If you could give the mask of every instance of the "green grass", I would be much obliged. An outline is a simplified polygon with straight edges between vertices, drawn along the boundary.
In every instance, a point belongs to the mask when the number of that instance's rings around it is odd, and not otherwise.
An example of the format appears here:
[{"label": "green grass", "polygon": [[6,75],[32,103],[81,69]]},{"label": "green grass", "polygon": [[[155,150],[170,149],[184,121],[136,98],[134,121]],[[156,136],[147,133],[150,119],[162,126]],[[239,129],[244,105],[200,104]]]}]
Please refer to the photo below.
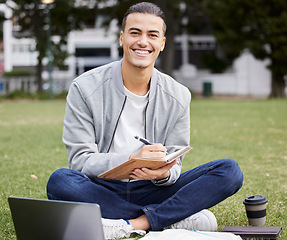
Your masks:
[{"label": "green grass", "polygon": [[[28,101],[30,102],[0,102],[0,174],[1,178],[0,183],[0,239],[16,239],[13,225],[8,207],[7,197],[12,196],[39,198],[46,198],[45,189],[46,183],[51,172],[58,168],[67,166],[65,149],[61,141],[61,136],[65,106],[65,102],[61,101],[52,103],[50,102]],[[37,175],[37,179],[30,178],[32,174]]]},{"label": "green grass", "polygon": [[[287,220],[287,150],[286,146],[287,140],[287,100],[252,100],[238,101],[226,100],[198,99],[191,102],[191,145],[195,148],[184,158],[183,171],[203,163],[220,158],[233,158],[238,162],[245,176],[244,184],[239,192],[211,209],[216,215],[220,230],[225,226],[247,226],[247,220],[244,207],[242,202],[246,196],[257,194],[265,195],[268,199],[267,217],[266,226],[282,226],[283,230],[280,239],[287,239],[287,235],[285,232]],[[16,239],[7,199],[10,196],[38,198],[46,198],[45,187],[50,174],[56,169],[62,167],[67,167],[67,159],[65,149],[61,139],[65,106],[65,101],[19,101],[13,102],[0,102],[0,224],[0,239]],[[37,179],[30,178],[32,174],[37,175]]]}]

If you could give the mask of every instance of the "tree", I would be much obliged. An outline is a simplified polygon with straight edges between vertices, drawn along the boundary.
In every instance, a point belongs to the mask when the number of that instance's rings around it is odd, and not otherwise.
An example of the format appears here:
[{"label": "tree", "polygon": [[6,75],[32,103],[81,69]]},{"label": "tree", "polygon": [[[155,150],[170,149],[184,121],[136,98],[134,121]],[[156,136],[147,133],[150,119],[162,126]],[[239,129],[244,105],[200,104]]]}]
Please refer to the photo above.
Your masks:
[{"label": "tree", "polygon": [[4,40],[3,39],[3,23],[6,19],[4,15],[4,12],[0,11],[0,41]]},{"label": "tree", "polygon": [[[180,34],[184,31],[195,33],[199,33],[202,29],[202,26],[205,26],[205,19],[202,13],[201,8],[201,4],[202,0],[154,0],[152,1],[148,1],[158,5],[162,9],[165,14],[166,18],[167,26],[166,38],[167,38],[165,49],[161,54],[160,58],[161,60],[161,67],[162,71],[170,75],[171,75],[173,68],[173,63],[175,48],[175,42],[174,40],[176,35]],[[124,14],[130,6],[137,3],[143,1],[133,0],[121,0],[115,1],[113,5],[108,5],[109,1],[104,0],[97,1],[107,5],[102,6],[101,12],[109,16],[109,22],[113,19],[117,19],[120,25]]]},{"label": "tree", "polygon": [[[53,64],[61,68],[64,64],[64,60],[69,56],[66,48],[68,33],[73,30],[80,29],[85,25],[85,23],[91,19],[95,19],[95,11],[93,6],[87,4],[84,0],[82,5],[75,5],[76,0],[55,0],[54,3],[49,5],[51,16],[51,36],[58,36],[57,41],[53,41],[54,38],[51,38],[52,42],[51,47],[53,55]],[[19,37],[30,37],[35,39],[36,43],[36,50],[38,53],[38,61],[36,69],[36,74],[38,86],[38,92],[42,92],[42,79],[41,75],[43,70],[42,61],[47,55],[47,23],[46,4],[41,4],[41,0],[14,0],[17,6],[13,10],[13,17],[20,27],[19,33]]]},{"label": "tree", "polygon": [[214,30],[213,32],[218,42],[222,47],[225,53],[227,59],[232,60],[240,54],[242,50],[249,49],[257,59],[269,59],[270,63],[268,67],[272,73],[272,81],[270,97],[285,97],[284,91],[285,87],[284,77],[287,73],[286,65],[287,59],[287,0],[281,0],[205,0],[204,10],[211,20]]}]

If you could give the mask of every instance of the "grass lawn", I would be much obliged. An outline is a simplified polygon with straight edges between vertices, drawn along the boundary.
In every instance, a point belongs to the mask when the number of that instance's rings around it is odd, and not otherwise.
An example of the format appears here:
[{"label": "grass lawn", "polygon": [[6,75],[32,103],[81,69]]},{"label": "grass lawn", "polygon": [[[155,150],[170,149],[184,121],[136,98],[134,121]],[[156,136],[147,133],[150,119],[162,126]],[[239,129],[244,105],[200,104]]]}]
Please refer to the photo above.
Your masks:
[{"label": "grass lawn", "polygon": [[[191,102],[191,145],[195,149],[186,155],[183,166],[183,171],[203,163],[220,158],[233,158],[238,162],[245,176],[243,187],[239,192],[211,209],[215,214],[218,220],[219,230],[226,226],[247,226],[247,220],[244,207],[242,202],[246,196],[257,194],[265,195],[268,199],[267,217],[266,226],[282,226],[283,230],[280,239],[287,239],[286,227],[287,223],[287,150],[286,146],[287,140],[287,100],[246,100],[242,101],[228,100],[196,99]],[[46,198],[45,187],[50,174],[56,169],[67,166],[66,151],[61,139],[65,106],[65,101],[18,101],[16,102],[0,102],[0,214],[0,239],[16,239],[7,199],[10,196],[37,198]],[[31,178],[33,174],[38,178]]]}]

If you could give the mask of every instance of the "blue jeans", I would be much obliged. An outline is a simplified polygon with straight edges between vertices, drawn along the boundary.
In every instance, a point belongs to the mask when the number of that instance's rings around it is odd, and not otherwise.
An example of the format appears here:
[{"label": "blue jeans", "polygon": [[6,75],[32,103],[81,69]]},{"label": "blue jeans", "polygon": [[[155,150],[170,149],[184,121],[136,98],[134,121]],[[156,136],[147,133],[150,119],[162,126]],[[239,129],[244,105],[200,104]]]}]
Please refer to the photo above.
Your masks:
[{"label": "blue jeans", "polygon": [[86,176],[81,172],[69,169],[60,169],[55,171],[51,176],[47,185],[47,194],[49,199],[58,200],[97,203],[101,206],[102,217],[112,219],[133,219],[145,214],[148,218],[152,230],[159,230],[183,219],[204,209],[208,209],[232,195],[239,190],[243,182],[243,175],[238,165],[234,160],[228,159],[222,159],[210,162],[185,172],[181,174],[177,182],[169,186],[156,186],[150,181],[145,180],[128,182],[123,182],[115,180],[91,179]]}]

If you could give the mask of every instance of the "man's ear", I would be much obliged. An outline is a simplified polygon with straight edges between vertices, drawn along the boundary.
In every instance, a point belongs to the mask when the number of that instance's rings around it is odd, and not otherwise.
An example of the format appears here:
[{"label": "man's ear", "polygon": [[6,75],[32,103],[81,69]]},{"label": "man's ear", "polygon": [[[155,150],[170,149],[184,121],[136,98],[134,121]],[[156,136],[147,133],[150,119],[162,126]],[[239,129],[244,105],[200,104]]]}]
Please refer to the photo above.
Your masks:
[{"label": "man's ear", "polygon": [[121,31],[120,36],[119,42],[120,46],[123,46],[123,31]]},{"label": "man's ear", "polygon": [[166,38],[164,36],[163,40],[162,47],[161,45],[160,51],[163,51],[165,47]]}]

